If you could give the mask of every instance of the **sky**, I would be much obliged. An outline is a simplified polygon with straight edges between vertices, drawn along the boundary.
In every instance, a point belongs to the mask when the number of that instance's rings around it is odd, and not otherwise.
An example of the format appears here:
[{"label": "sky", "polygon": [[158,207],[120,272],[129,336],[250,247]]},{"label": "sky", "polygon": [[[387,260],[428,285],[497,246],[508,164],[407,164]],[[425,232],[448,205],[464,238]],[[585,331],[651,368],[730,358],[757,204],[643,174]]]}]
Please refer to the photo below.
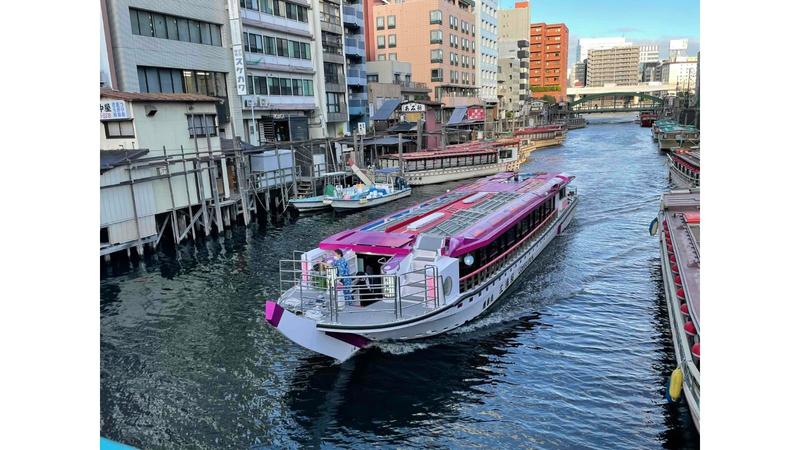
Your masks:
[{"label": "sky", "polygon": [[[695,55],[699,49],[699,0],[648,1],[636,0],[530,0],[531,22],[565,23],[569,30],[569,66],[575,63],[577,43],[579,38],[608,37],[621,36],[635,43],[659,43],[662,57],[667,57],[670,39],[689,38],[688,55]],[[500,8],[513,8],[516,0],[499,0]]]}]

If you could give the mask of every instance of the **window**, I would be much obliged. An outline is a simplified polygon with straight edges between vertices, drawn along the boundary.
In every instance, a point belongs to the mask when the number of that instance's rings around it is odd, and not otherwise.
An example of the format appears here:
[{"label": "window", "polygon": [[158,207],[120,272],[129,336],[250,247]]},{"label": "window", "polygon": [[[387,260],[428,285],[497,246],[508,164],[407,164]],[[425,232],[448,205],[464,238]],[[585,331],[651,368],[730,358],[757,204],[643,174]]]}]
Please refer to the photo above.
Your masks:
[{"label": "window", "polygon": [[384,54],[380,54],[377,56],[377,60],[379,61],[383,61],[386,60],[386,55]]},{"label": "window", "polygon": [[379,35],[377,38],[377,47],[378,49],[382,49],[385,48],[385,36]]},{"label": "window", "polygon": [[454,48],[458,48],[458,38],[456,35],[452,34],[450,34],[450,46]]},{"label": "window", "polygon": [[131,8],[130,13],[132,33],[138,35],[218,46],[222,46],[221,37],[221,25],[193,20],[164,14],[152,13]]},{"label": "window", "polygon": [[388,37],[388,43],[390,48],[392,48],[396,47],[396,35],[394,34],[390,34]]},{"label": "window", "polygon": [[194,115],[187,115],[187,119],[189,134],[190,137],[196,137],[217,136],[216,125],[216,115],[210,114],[198,114]]},{"label": "window", "polygon": [[450,17],[449,15],[449,27],[452,29],[457,30],[458,28],[458,19],[455,17],[451,15]]},{"label": "window", "polygon": [[379,80],[379,78],[377,74],[368,74],[367,77],[367,82],[378,82]]},{"label": "window", "polygon": [[430,43],[433,44],[442,43],[442,36],[443,34],[441,30],[431,30],[430,33]]},{"label": "window", "polygon": [[389,17],[388,15],[387,25],[389,29],[393,29],[396,28],[396,16],[392,15],[390,15]]},{"label": "window", "polygon": [[122,120],[120,121],[112,121],[104,122],[105,132],[106,138],[133,138],[135,137],[134,133],[133,120]]},{"label": "window", "polygon": [[396,61],[397,59],[397,54],[395,53],[389,53],[389,60]]},{"label": "window", "polygon": [[431,50],[431,62],[434,63],[441,63],[443,60],[443,51],[440,49],[433,49],[435,50]]},{"label": "window", "polygon": [[326,83],[342,83],[343,71],[341,65],[332,63],[324,63],[324,74]]},{"label": "window", "polygon": [[327,112],[332,113],[337,113],[341,112],[341,108],[340,101],[341,94],[337,93],[330,93],[330,92],[326,94],[327,106]]},{"label": "window", "polygon": [[376,26],[377,30],[383,30],[385,27],[385,18],[382,16],[376,18]]},{"label": "window", "polygon": [[431,72],[431,81],[434,82],[438,82],[443,81],[443,70],[439,68],[440,69],[432,69]]},{"label": "window", "polygon": [[434,11],[430,11],[430,24],[441,24],[442,22],[442,12],[439,10],[432,10]]}]

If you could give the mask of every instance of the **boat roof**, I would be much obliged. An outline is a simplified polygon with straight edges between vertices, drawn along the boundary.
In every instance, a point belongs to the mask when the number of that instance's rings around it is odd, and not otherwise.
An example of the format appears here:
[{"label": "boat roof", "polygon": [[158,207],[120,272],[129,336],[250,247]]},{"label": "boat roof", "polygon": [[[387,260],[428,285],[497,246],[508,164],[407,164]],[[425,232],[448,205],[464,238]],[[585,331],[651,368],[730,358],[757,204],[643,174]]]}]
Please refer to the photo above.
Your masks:
[{"label": "boat roof", "polygon": [[667,228],[670,233],[684,291],[689,309],[690,315],[698,331],[700,330],[700,194],[699,189],[673,191],[662,195],[662,207]]},{"label": "boat roof", "polygon": [[[477,155],[482,154],[493,154],[497,152],[497,147],[519,144],[519,139],[511,138],[504,138],[495,140],[472,141],[467,143],[450,145],[444,149],[406,153],[402,155],[402,160],[414,160],[428,158]],[[400,155],[396,153],[383,155],[380,158],[399,159]]]},{"label": "boat roof", "polygon": [[354,229],[346,230],[329,237],[320,243],[320,248],[328,250],[347,248],[357,252],[393,255],[404,255],[410,253],[416,237],[423,234],[445,237],[447,242],[444,254],[456,257],[483,246],[515,224],[522,217],[528,214],[552,194],[575,178],[564,173],[519,173],[505,172],[478,180],[437,197],[394,213]]},{"label": "boat roof", "polygon": [[700,154],[699,150],[685,149],[676,149],[671,152],[676,158],[680,159],[693,166],[699,169],[700,167]]},{"label": "boat roof", "polygon": [[555,131],[563,130],[563,125],[559,124],[557,125],[547,125],[532,127],[522,128],[514,131],[513,133],[516,137],[516,135],[520,135],[536,133]]}]

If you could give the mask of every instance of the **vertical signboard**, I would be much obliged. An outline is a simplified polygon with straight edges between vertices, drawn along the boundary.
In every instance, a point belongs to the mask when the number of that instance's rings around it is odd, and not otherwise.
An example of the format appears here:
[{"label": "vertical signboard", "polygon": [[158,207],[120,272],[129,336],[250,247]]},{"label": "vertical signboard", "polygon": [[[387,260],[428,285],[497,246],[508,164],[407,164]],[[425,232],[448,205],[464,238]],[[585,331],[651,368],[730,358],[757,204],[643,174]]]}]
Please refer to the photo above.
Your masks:
[{"label": "vertical signboard", "polygon": [[241,40],[242,36],[239,0],[228,0],[228,7],[230,27],[230,31],[232,46],[234,65],[234,76],[238,95],[247,95],[247,88],[245,66],[244,53]]}]

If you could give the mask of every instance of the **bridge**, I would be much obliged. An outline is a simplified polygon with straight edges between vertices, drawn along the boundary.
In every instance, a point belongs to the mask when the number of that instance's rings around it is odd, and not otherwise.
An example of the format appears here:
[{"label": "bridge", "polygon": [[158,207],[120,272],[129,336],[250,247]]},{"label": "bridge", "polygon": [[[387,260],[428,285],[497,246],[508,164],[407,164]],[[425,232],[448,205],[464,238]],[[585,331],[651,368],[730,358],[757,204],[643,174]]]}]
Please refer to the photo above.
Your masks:
[{"label": "bridge", "polygon": [[569,101],[569,108],[571,112],[582,113],[639,112],[644,111],[655,111],[663,106],[665,95],[674,94],[676,88],[674,84],[649,83],[629,86],[614,86],[569,88],[567,94]]}]

